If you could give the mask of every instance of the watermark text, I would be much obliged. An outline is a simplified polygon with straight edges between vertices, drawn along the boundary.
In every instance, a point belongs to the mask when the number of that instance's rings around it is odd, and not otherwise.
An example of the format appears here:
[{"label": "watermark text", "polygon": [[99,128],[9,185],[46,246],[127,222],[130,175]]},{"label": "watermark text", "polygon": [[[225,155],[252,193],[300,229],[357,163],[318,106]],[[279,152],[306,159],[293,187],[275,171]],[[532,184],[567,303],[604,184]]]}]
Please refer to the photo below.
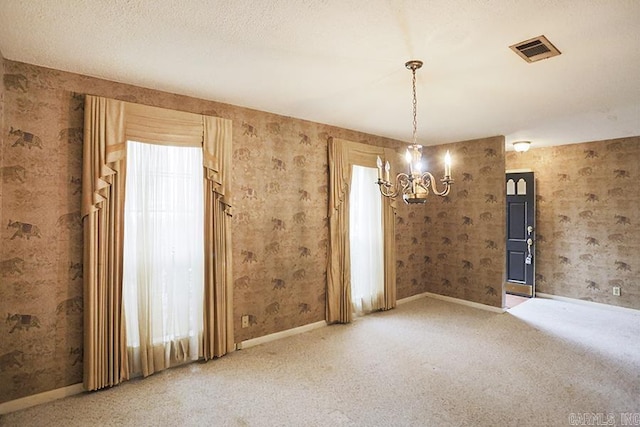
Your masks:
[{"label": "watermark text", "polygon": [[613,426],[617,425],[624,426],[640,426],[640,412],[622,412],[618,413],[608,412],[587,412],[583,413],[570,413],[568,419],[570,426]]}]

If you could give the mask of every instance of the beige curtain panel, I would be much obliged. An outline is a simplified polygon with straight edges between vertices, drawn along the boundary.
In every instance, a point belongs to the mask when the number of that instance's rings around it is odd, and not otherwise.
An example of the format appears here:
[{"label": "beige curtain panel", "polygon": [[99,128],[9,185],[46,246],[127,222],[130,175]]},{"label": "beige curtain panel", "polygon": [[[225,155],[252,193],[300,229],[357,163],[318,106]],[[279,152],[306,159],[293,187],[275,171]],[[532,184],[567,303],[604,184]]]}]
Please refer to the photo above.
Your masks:
[{"label": "beige curtain panel", "polygon": [[203,159],[205,170],[205,238],[205,284],[203,357],[207,360],[218,357],[234,350],[233,323],[233,299],[230,219],[231,215],[231,200],[230,181],[232,146],[232,121],[204,116],[204,132]]},{"label": "beige curtain panel", "polygon": [[125,147],[124,130],[124,104],[106,99],[87,96],[85,103],[85,128],[83,154],[83,180],[82,213],[84,225],[84,259],[83,268],[84,290],[84,385],[89,391],[115,385],[128,378],[128,365],[122,299],[122,264],[125,167],[124,158]]},{"label": "beige curtain panel", "polygon": [[233,330],[230,229],[229,221],[231,196],[226,176],[230,171],[232,124],[229,120],[147,106],[87,95],[85,102],[82,214],[84,227],[84,383],[86,390],[95,390],[115,385],[129,378],[130,363],[128,359],[122,297],[122,282],[125,180],[126,176],[126,140],[132,140],[158,144],[203,147],[205,197],[205,286],[203,357],[207,359],[221,356],[234,349]]},{"label": "beige curtain panel", "polygon": [[[328,323],[348,323],[352,320],[350,251],[349,242],[349,191],[353,164],[375,168],[378,155],[383,159],[395,159],[395,152],[391,149],[363,144],[331,137],[328,147],[330,185],[329,186],[329,210],[328,214],[330,227],[327,279],[327,298],[326,317]],[[396,307],[395,222],[395,200],[383,197],[384,259],[384,311]]]}]

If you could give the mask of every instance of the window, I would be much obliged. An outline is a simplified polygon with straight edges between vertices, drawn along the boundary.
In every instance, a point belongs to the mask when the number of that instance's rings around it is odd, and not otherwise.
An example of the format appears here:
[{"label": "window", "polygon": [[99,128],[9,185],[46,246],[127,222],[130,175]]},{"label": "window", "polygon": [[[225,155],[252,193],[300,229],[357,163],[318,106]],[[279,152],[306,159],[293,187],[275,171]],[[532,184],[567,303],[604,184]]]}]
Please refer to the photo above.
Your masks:
[{"label": "window", "polygon": [[349,204],[350,208],[349,229],[351,272],[351,295],[353,310],[357,315],[381,309],[384,305],[384,234],[382,218],[382,202],[379,190],[375,183],[377,179],[377,169],[354,165],[352,175]]},{"label": "window", "polygon": [[[234,350],[230,226],[230,182],[232,143],[232,120],[132,103],[89,95],[85,96],[85,123],[82,213],[84,225],[84,278],[85,311],[84,385],[87,390],[95,390],[119,384],[138,371],[146,376],[188,359],[220,357]],[[125,223],[125,202],[135,196],[127,195],[128,141],[144,141],[150,144],[199,148],[202,163],[183,169],[197,174],[205,191],[196,190],[179,194],[184,200],[182,206],[196,206],[186,196],[202,194],[204,209],[194,208],[194,222],[184,221],[180,224],[193,224],[201,220],[204,225],[202,232],[195,235],[193,249],[200,245],[195,239],[203,238],[204,245],[201,250],[206,256],[202,299],[194,297],[201,290],[193,290],[188,301],[203,301],[203,309],[189,310],[189,318],[202,323],[201,340],[197,338],[199,327],[188,327],[186,333],[179,330],[175,333],[169,330],[170,324],[181,323],[170,319],[160,322],[161,333],[151,333],[151,326],[156,326],[145,316],[135,316],[138,323],[128,328],[140,336],[131,340],[137,347],[127,346],[127,319],[132,320],[133,315],[125,313],[123,277],[125,260],[124,251],[125,227],[127,240],[132,236],[138,237],[138,232],[130,233]],[[149,300],[148,287],[136,287],[134,292],[128,291],[128,302],[136,313],[150,309],[142,303]],[[131,162],[131,171],[136,163],[150,163],[151,155],[139,154],[137,162]],[[127,258],[138,257],[141,246],[136,243],[128,251]],[[173,249],[176,259],[190,252],[182,249]],[[171,309],[168,304],[171,293],[162,294],[166,310]],[[136,281],[147,273],[135,269],[133,276]],[[153,346],[154,340],[161,343],[173,338],[170,344]],[[148,227],[151,221],[140,221],[140,227]],[[138,219],[137,207],[129,216]],[[188,275],[195,275],[197,269],[193,266]],[[129,266],[130,259],[127,263],[127,276],[131,277]],[[147,178],[148,183],[162,179]],[[131,143],[132,154],[137,144]],[[173,152],[164,157],[175,158]]]},{"label": "window", "polygon": [[[204,278],[204,226],[202,149],[198,147],[180,147],[128,141],[127,153],[123,270],[123,300],[126,320],[127,344],[135,360],[144,357],[149,360],[153,355],[155,370],[183,361],[198,359],[201,343]],[[134,372],[140,371],[138,364],[134,362]]]}]

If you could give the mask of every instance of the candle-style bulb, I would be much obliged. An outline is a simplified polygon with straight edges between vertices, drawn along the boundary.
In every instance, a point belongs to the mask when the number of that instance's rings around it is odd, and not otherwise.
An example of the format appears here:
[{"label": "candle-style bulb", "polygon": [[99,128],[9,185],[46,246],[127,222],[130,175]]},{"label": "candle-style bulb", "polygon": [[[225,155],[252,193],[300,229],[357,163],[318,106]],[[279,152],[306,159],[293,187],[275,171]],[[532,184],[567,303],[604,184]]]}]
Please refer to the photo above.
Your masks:
[{"label": "candle-style bulb", "polygon": [[447,150],[445,157],[445,176],[450,177],[451,175],[451,156],[449,151]]},{"label": "candle-style bulb", "polygon": [[389,182],[390,165],[388,161],[386,161],[385,166],[385,181]]},{"label": "candle-style bulb", "polygon": [[378,172],[378,180],[381,180],[382,178],[382,166],[383,166],[381,158],[378,155],[377,157],[377,161],[376,161]]}]

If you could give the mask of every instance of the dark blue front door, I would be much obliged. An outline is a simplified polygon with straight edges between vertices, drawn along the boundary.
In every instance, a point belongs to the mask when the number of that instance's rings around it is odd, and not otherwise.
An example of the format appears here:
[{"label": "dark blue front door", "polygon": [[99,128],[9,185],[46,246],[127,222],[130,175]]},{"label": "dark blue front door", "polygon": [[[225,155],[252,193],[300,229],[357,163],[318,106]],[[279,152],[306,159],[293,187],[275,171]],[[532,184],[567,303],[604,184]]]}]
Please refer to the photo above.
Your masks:
[{"label": "dark blue front door", "polygon": [[506,173],[506,185],[507,253],[507,292],[530,296],[534,296],[534,280],[535,254],[534,245],[535,239],[534,235],[535,225],[535,184],[533,172],[524,172],[520,173]]}]

